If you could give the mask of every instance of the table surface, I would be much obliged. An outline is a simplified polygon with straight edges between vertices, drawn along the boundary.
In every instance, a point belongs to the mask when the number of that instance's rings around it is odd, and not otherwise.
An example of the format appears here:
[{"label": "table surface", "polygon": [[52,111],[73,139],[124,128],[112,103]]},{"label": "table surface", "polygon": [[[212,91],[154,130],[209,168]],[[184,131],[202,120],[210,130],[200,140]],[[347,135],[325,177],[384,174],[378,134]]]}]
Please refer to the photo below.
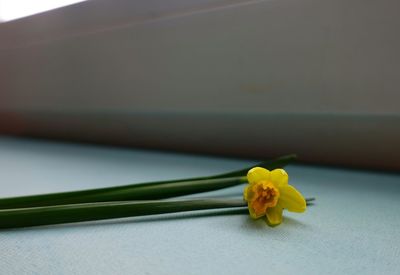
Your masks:
[{"label": "table surface", "polygon": [[[222,215],[211,215],[209,211],[134,218],[0,231],[0,274],[272,274],[400,274],[400,196],[400,174],[299,165],[289,165],[287,169],[292,183],[307,197],[317,197],[316,203],[303,214],[286,213],[284,223],[274,228],[267,227],[263,220],[252,221],[248,216],[229,210],[217,211]],[[240,160],[140,150],[29,140],[6,137],[0,137],[0,184],[2,197],[111,186],[139,182],[207,175],[228,171],[257,163],[253,160]],[[242,187],[236,187],[208,193],[201,196],[240,196]]]}]

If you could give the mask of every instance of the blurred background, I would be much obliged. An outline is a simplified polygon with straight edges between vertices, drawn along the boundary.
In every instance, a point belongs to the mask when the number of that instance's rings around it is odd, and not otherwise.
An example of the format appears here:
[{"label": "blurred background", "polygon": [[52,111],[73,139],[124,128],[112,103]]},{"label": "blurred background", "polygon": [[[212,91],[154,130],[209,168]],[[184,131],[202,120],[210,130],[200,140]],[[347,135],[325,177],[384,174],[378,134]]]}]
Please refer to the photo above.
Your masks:
[{"label": "blurred background", "polygon": [[150,0],[32,1],[0,0],[0,134],[106,144],[207,154],[264,159],[295,152],[303,162],[380,169],[400,170],[400,69],[399,2],[390,0],[375,1],[347,0]]}]

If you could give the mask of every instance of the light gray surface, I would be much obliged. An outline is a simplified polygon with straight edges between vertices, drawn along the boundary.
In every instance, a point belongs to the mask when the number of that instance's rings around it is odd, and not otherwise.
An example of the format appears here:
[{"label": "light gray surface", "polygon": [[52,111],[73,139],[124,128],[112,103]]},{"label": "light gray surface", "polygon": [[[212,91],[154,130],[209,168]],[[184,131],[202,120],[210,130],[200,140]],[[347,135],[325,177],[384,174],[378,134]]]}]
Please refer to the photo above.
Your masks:
[{"label": "light gray surface", "polygon": [[[208,216],[203,213],[136,218],[111,221],[4,231],[0,231],[0,274],[7,274],[399,274],[400,238],[399,234],[400,220],[399,208],[400,175],[293,165],[287,168],[293,184],[307,196],[315,196],[318,202],[303,215],[287,214],[283,224],[275,228],[268,228],[263,221],[253,221],[244,215],[230,215]],[[2,196],[9,196],[107,186],[132,182],[206,175],[227,171],[249,164],[253,161],[222,159],[134,150],[21,140],[2,137],[0,141],[0,180]],[[240,195],[241,187],[215,192],[215,195]]]}]

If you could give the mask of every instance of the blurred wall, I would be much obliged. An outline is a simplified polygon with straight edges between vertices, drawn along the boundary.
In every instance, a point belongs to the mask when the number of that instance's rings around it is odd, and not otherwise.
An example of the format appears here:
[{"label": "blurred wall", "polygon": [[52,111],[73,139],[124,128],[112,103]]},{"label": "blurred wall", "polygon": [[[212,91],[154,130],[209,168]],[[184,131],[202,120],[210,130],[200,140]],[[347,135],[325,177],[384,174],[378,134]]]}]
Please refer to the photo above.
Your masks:
[{"label": "blurred wall", "polygon": [[304,161],[370,167],[399,169],[400,111],[399,107],[400,70],[399,1],[325,0],[215,1],[115,1],[93,0],[35,16],[0,24],[0,132],[123,144],[198,152],[260,157],[297,152]]}]

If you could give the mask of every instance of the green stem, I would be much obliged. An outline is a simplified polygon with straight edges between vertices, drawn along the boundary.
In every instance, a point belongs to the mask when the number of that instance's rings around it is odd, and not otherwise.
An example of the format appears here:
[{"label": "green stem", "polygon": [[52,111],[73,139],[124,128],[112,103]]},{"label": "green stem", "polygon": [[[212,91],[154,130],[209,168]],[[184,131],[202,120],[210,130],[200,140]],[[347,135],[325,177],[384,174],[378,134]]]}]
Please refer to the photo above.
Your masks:
[{"label": "green stem", "polygon": [[16,228],[79,222],[140,216],[201,210],[213,209],[247,207],[247,203],[241,199],[196,199],[192,200],[162,201],[140,201],[118,202],[110,202],[92,203],[52,206],[4,210],[0,210],[0,228]]},{"label": "green stem", "polygon": [[202,177],[187,179],[135,184],[78,191],[65,192],[7,198],[0,199],[0,209],[21,208],[27,207],[44,206],[68,204],[110,201],[133,200],[147,200],[168,198],[202,192],[212,191],[240,184],[246,181],[244,177],[249,169],[255,166],[263,167],[271,170],[280,167],[284,166],[297,157],[294,155],[288,155],[276,159],[262,162],[251,167],[231,172],[208,177]]},{"label": "green stem", "polygon": [[246,177],[234,177],[232,178],[221,178],[202,180],[196,180],[172,182],[157,184],[142,184],[127,186],[123,189],[112,189],[107,192],[95,192],[95,190],[78,191],[72,192],[58,193],[19,197],[0,199],[0,209],[22,208],[31,207],[70,204],[113,201],[136,200],[153,200],[180,196],[203,192],[212,191],[238,185],[247,181]]}]

